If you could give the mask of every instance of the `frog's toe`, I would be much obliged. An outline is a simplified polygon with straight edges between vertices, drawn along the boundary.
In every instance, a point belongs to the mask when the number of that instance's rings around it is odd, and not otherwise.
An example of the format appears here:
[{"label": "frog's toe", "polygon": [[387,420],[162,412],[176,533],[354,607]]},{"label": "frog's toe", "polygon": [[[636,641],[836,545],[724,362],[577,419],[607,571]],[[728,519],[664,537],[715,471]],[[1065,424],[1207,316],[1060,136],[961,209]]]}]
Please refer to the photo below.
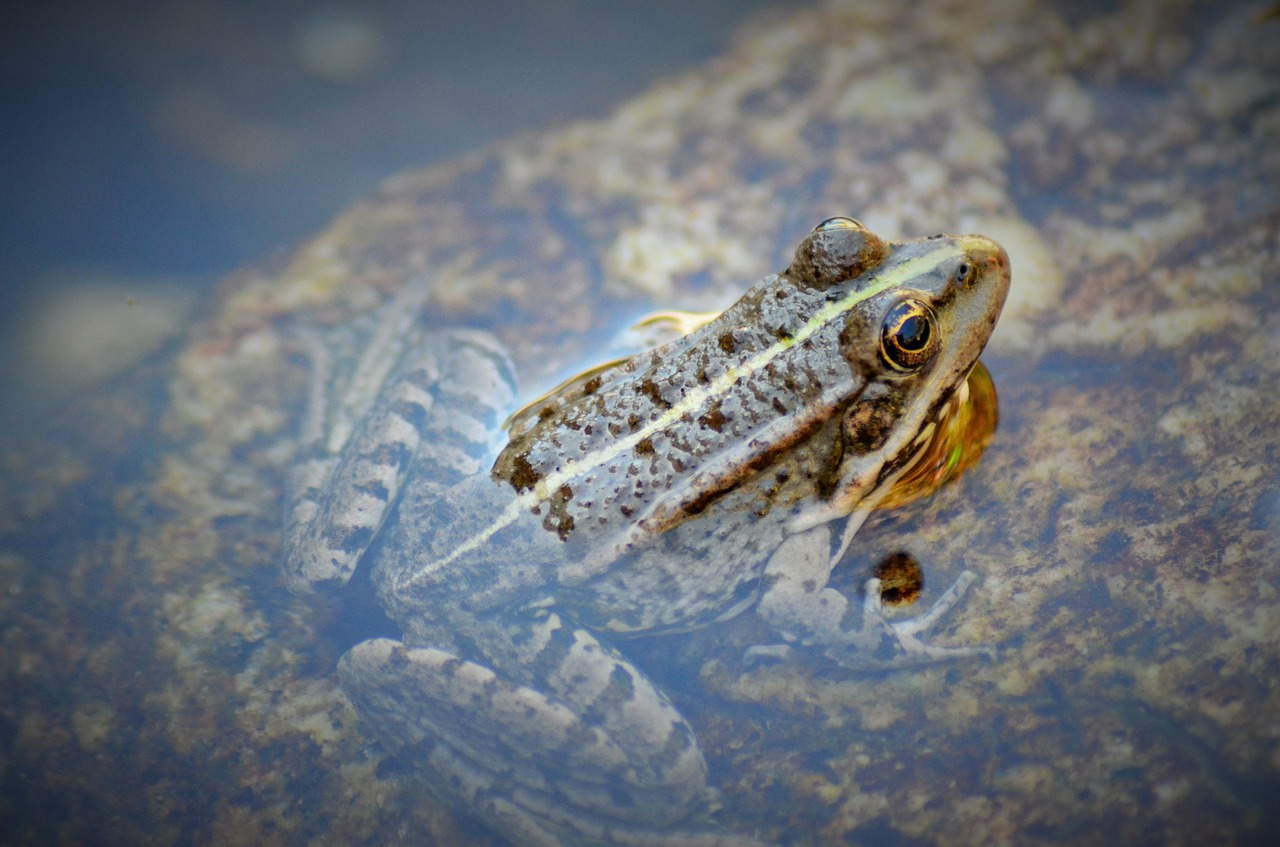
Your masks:
[{"label": "frog's toe", "polygon": [[775,643],[773,644],[760,644],[747,647],[742,658],[744,667],[749,669],[759,666],[782,663],[788,661],[792,658],[794,651],[791,645],[783,643]]},{"label": "frog's toe", "polygon": [[[933,604],[926,612],[916,617],[895,621],[891,625],[900,635],[922,636],[928,633],[959,601],[977,579],[975,572],[966,570],[957,579]],[[868,581],[866,597],[869,604],[873,598],[879,610],[881,594],[879,580]]]},{"label": "frog's toe", "polygon": [[[486,667],[434,648],[416,648],[381,638],[356,645],[340,661],[338,678],[363,720],[387,748],[421,772],[429,784],[448,787],[464,805],[530,844],[587,843],[645,844],[648,837],[676,825],[706,803],[705,765],[695,745],[676,755],[657,782],[639,770],[623,744],[561,702],[530,687],[512,683]],[[690,835],[689,845],[742,842],[706,840]]]}]

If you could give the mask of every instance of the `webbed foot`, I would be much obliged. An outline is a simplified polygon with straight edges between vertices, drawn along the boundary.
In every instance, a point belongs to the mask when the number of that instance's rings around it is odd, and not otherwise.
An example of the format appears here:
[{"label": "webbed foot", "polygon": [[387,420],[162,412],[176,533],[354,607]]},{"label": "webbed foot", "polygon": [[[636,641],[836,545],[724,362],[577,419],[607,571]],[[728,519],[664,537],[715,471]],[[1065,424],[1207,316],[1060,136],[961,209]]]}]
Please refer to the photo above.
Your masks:
[{"label": "webbed foot", "polygon": [[[830,529],[824,524],[788,537],[773,556],[766,570],[767,587],[758,605],[760,615],[790,643],[816,648],[836,663],[854,669],[887,668],[990,653],[988,646],[939,647],[924,640],[930,630],[952,609],[978,577],[967,570],[923,615],[894,621],[885,616],[879,579],[871,578],[865,584],[860,623],[851,600],[826,584],[832,567]],[[750,648],[743,659],[750,663],[777,657],[778,647],[769,645]]]}]

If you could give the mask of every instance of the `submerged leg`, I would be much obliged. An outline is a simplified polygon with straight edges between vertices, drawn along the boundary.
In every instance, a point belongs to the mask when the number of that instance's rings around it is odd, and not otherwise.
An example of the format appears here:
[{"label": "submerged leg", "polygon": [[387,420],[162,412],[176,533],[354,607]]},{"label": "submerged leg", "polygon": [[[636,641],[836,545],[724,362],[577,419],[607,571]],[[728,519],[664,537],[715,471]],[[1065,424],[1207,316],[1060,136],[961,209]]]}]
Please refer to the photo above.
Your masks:
[{"label": "submerged leg", "polygon": [[689,726],[671,704],[637,668],[585,630],[564,626],[554,613],[522,625],[502,627],[509,639],[495,650],[500,660],[524,660],[513,676],[434,648],[414,648],[388,639],[360,643],[344,656],[338,668],[343,689],[386,747],[417,768],[433,786],[448,786],[450,794],[522,843],[668,845],[710,847],[752,844],[732,836],[678,831],[683,822],[707,812],[712,795],[706,784],[706,766]]},{"label": "submerged leg", "polygon": [[[407,349],[368,410],[360,410],[349,433],[334,436],[318,417],[324,417],[323,378],[314,380],[309,408],[308,441],[288,478],[289,511],[284,542],[286,579],[292,591],[307,592],[326,584],[345,584],[390,512],[412,470],[423,484],[442,489],[479,470],[493,450],[494,436],[514,397],[514,372],[497,342],[485,333],[457,330],[437,333]],[[327,354],[313,342],[313,367],[322,375]]]}]

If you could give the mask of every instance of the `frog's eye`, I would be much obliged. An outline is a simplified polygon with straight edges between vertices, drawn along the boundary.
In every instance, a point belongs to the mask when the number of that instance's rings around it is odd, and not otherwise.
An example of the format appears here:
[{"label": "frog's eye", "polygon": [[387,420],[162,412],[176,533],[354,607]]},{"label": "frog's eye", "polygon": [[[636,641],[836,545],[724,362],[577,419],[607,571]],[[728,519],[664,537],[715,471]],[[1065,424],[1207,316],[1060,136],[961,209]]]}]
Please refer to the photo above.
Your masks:
[{"label": "frog's eye", "polygon": [[920,300],[908,298],[898,302],[887,314],[882,325],[881,352],[884,359],[895,370],[907,372],[917,369],[931,359],[938,349],[940,341],[936,318],[931,308]]},{"label": "frog's eye", "polygon": [[826,231],[845,229],[865,229],[865,226],[857,220],[846,216],[835,216],[827,219],[815,226],[812,232],[816,233]]},{"label": "frog's eye", "polygon": [[974,281],[976,274],[975,266],[969,262],[962,262],[956,268],[953,275],[953,280],[955,284],[963,288],[968,288]]}]

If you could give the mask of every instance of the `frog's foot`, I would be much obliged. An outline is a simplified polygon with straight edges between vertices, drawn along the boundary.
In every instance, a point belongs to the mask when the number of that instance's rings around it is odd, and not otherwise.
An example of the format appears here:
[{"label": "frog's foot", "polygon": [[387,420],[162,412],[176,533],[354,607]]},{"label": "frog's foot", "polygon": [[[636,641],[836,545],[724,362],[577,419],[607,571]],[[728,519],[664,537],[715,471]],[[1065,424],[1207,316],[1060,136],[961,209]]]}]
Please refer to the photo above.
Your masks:
[{"label": "frog's foot", "polygon": [[576,674],[574,702],[508,680],[486,667],[434,648],[414,648],[386,639],[367,641],[351,648],[338,665],[341,684],[362,718],[389,750],[415,767],[431,786],[448,789],[453,798],[520,844],[683,845],[690,847],[742,847],[750,842],[713,834],[673,834],[669,830],[709,803],[705,764],[687,725],[648,680],[585,633],[577,631],[568,653],[558,657],[561,672]]},{"label": "frog's foot", "polygon": [[[867,580],[860,624],[851,625],[856,609],[843,594],[826,585],[833,564],[830,552],[830,530],[822,524],[791,536],[778,548],[766,569],[766,587],[758,606],[759,614],[790,642],[817,648],[838,664],[855,669],[887,668],[990,653],[988,646],[941,647],[926,643],[925,636],[959,600],[978,577],[967,570],[923,615],[894,621],[885,617],[878,578]],[[775,645],[751,647],[744,658],[750,664],[784,655],[788,648]]]},{"label": "frog's foot", "polygon": [[872,578],[865,583],[864,590],[863,619],[859,639],[868,645],[877,645],[876,655],[889,655],[888,665],[913,664],[978,655],[990,655],[992,651],[988,645],[945,647],[928,644],[923,639],[933,627],[954,607],[977,578],[977,574],[966,570],[957,579],[923,614],[910,618],[889,621],[884,615],[880,579]]},{"label": "frog's foot", "polygon": [[[440,331],[417,341],[400,354],[399,362],[367,409],[350,410],[338,399],[333,410],[325,397],[328,355],[317,338],[307,337],[315,374],[303,445],[287,480],[289,506],[284,543],[284,571],[290,590],[306,594],[321,586],[345,584],[390,512],[412,469],[424,485],[440,490],[481,470],[494,451],[494,436],[515,395],[514,371],[497,341],[485,333],[465,330]],[[367,363],[362,362],[353,378],[359,378]]]}]

